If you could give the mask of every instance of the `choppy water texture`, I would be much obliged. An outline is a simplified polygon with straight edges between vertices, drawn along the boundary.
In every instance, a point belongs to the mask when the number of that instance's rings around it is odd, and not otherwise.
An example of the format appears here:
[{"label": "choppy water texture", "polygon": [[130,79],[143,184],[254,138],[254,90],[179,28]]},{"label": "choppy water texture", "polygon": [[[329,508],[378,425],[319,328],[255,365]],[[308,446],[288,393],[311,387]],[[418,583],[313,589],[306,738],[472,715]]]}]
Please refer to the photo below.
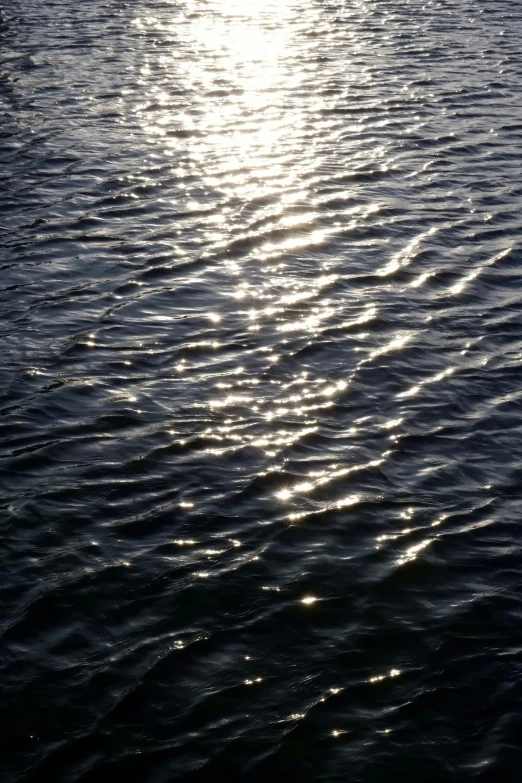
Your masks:
[{"label": "choppy water texture", "polygon": [[2,511],[0,709],[3,781],[282,781],[439,783],[443,781],[520,781],[522,717],[521,458],[522,5],[514,0],[312,0],[253,3],[246,0],[0,0],[1,146],[1,406],[0,435]]}]

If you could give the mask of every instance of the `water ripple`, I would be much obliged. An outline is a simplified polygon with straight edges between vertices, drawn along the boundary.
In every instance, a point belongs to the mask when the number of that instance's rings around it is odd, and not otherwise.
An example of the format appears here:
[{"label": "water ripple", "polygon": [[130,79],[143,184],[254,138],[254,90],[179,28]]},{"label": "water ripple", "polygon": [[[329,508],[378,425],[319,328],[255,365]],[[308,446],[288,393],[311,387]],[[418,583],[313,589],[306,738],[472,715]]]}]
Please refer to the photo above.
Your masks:
[{"label": "water ripple", "polygon": [[18,0],[0,7],[0,324],[2,343],[0,410],[1,509],[4,552],[1,592],[3,781],[97,781],[125,776],[146,781],[292,780],[431,781],[518,779],[519,586],[520,326],[520,38],[522,14],[515,1],[428,0],[335,2],[155,0],[119,3]]}]

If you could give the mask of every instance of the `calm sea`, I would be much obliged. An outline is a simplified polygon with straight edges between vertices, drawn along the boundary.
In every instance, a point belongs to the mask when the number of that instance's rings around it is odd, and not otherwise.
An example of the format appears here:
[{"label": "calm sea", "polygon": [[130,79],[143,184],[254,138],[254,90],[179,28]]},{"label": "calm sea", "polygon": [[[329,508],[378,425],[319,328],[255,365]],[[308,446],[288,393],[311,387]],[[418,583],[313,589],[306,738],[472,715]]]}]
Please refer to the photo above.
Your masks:
[{"label": "calm sea", "polygon": [[2,783],[172,783],[405,783],[520,782],[522,773],[522,371],[522,3],[509,0],[0,0],[0,732]]}]

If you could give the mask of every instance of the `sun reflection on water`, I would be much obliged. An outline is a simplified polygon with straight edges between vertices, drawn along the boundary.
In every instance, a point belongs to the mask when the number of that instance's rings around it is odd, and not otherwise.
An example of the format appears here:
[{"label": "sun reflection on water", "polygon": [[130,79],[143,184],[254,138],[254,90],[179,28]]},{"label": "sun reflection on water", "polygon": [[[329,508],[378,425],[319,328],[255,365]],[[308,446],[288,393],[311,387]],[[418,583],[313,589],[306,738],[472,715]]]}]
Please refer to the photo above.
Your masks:
[{"label": "sun reflection on water", "polygon": [[[325,110],[327,100],[307,88],[319,65],[299,36],[294,0],[256,4],[240,0],[216,0],[202,7],[196,2],[186,4],[182,24],[161,29],[189,55],[181,58],[166,47],[158,57],[166,72],[172,67],[172,80],[156,83],[151,74],[152,62],[144,62],[142,75],[150,90],[150,104],[136,108],[150,137],[173,159],[173,171],[180,181],[179,209],[185,209],[202,250],[198,258],[209,277],[220,280],[212,304],[205,309],[205,335],[187,345],[191,349],[209,349],[216,353],[216,368],[234,330],[236,343],[248,346],[245,374],[240,349],[235,356],[236,365],[219,372],[202,405],[209,413],[201,432],[205,453],[220,458],[246,448],[255,449],[269,461],[264,474],[278,471],[285,462],[276,465],[273,460],[319,432],[323,423],[350,394],[355,374],[388,354],[401,352],[415,336],[415,330],[396,330],[375,341],[369,331],[381,315],[381,302],[345,293],[346,258],[323,252],[343,228],[347,233],[368,220],[380,220],[381,204],[372,199],[356,204],[351,186],[343,183],[341,172],[333,173],[328,196],[321,195],[314,186],[323,178],[317,171],[325,162],[321,134],[334,122]],[[391,453],[387,445],[372,455],[359,456],[350,442],[363,433],[362,422],[345,427],[346,451],[342,459],[284,482],[274,494],[288,507],[290,521],[360,504],[363,495],[345,485],[361,471],[379,468]],[[361,352],[350,368],[337,367],[335,375],[289,360],[301,348],[347,335],[356,342],[352,353]],[[435,232],[430,228],[412,239],[376,276],[387,277],[413,261],[420,245]],[[312,508],[296,507],[296,503],[317,491],[335,494]],[[177,85],[189,85],[185,107],[174,109],[173,93]],[[325,219],[324,198],[330,198],[344,205],[332,220]],[[190,381],[190,365],[183,357],[174,366],[184,383]],[[162,23],[155,18],[135,19],[138,29],[159,29]],[[378,429],[396,430],[405,417],[390,416]],[[381,158],[386,152],[381,146],[372,153]]]}]

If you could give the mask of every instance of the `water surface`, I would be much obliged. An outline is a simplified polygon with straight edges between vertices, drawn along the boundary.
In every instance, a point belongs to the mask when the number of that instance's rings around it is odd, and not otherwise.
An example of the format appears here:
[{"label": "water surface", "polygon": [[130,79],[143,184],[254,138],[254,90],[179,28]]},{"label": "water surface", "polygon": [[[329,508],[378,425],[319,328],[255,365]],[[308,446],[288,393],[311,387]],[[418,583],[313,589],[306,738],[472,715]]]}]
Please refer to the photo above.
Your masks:
[{"label": "water surface", "polygon": [[306,781],[366,783],[519,780],[522,685],[520,485],[522,335],[520,245],[522,229],[522,8],[515,0],[310,0],[255,3],[244,0],[83,0],[0,0],[0,463],[2,533],[0,709],[3,781],[78,781]]}]

